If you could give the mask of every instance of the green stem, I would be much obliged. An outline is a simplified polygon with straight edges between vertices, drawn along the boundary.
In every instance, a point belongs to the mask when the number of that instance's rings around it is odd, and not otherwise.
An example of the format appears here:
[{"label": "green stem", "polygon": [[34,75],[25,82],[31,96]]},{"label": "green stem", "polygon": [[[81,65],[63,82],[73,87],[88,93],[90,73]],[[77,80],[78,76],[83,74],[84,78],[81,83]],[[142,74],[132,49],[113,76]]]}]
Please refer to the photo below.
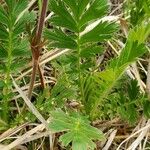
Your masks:
[{"label": "green stem", "polygon": [[6,66],[7,64],[7,70],[5,78],[4,82],[5,80],[5,86],[3,90],[3,96],[4,94],[3,103],[3,111],[4,109],[3,113],[3,116],[5,121],[8,122],[9,109],[8,104],[9,106],[9,101],[10,85],[10,75],[11,71],[12,57],[13,46],[12,35],[13,34],[11,30],[10,28],[9,32],[8,47],[8,56]]},{"label": "green stem", "polygon": [[84,93],[83,86],[82,82],[83,78],[81,70],[81,59],[80,54],[81,50],[80,45],[80,36],[78,32],[77,39],[77,43],[78,47],[77,45],[78,59],[78,65],[77,63],[78,67],[78,70],[79,74],[78,72],[79,86],[81,94],[81,98],[82,96],[81,100],[83,103],[85,99],[84,98]]}]

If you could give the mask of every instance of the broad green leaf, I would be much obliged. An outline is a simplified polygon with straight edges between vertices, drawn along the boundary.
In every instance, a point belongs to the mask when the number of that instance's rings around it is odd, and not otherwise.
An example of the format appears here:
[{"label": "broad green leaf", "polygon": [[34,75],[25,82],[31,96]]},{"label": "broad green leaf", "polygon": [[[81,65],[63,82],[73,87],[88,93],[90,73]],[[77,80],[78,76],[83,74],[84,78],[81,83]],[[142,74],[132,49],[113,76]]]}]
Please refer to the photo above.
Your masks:
[{"label": "broad green leaf", "polygon": [[95,146],[96,146],[93,140],[101,140],[104,138],[102,132],[99,130],[95,128],[90,125],[88,120],[84,117],[78,114],[72,116],[64,113],[65,112],[59,111],[55,111],[51,113],[53,119],[52,120],[50,124],[50,129],[53,131],[58,132],[65,131],[67,132],[63,134],[65,135],[60,136],[60,140],[64,146],[68,146],[71,142],[73,150],[87,150],[88,148],[92,150],[94,150]]}]

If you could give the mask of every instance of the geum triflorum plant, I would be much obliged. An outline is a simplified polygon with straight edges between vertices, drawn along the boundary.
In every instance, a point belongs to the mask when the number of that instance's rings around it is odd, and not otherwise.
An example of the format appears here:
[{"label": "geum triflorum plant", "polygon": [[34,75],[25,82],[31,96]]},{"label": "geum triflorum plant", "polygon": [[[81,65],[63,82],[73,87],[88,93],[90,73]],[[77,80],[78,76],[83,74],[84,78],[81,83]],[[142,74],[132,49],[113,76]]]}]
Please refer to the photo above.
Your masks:
[{"label": "geum triflorum plant", "polygon": [[[1,126],[9,121],[9,102],[12,95],[11,91],[12,87],[11,82],[10,75],[17,71],[24,57],[26,59],[25,55],[29,50],[29,43],[26,34],[25,26],[29,29],[31,49],[32,49],[33,61],[34,62],[32,78],[29,90],[28,97],[30,100],[32,93],[36,71],[38,66],[40,53],[43,43],[46,47],[71,50],[66,55],[59,60],[62,67],[61,74],[62,75],[57,81],[56,85],[52,88],[50,98],[48,102],[42,101],[41,106],[50,107],[50,101],[52,101],[53,109],[60,106],[58,104],[61,100],[61,108],[66,111],[65,113],[61,111],[52,111],[52,119],[49,127],[55,132],[66,132],[59,139],[66,148],[72,146],[73,150],[94,149],[96,146],[93,141],[96,140],[102,140],[103,136],[101,132],[90,125],[90,121],[81,115],[89,117],[92,121],[98,118],[101,111],[101,107],[105,107],[105,101],[120,78],[128,66],[139,57],[147,51],[144,42],[150,31],[150,24],[143,22],[130,31],[124,47],[118,57],[111,60],[103,72],[99,72],[99,66],[96,59],[102,54],[105,48],[104,43],[111,38],[118,29],[118,25],[114,22],[104,21],[103,17],[107,14],[109,8],[107,0],[49,0],[49,10],[53,12],[53,14],[49,21],[51,29],[45,29],[44,34],[44,40],[42,39],[42,31],[46,14],[47,0],[39,1],[40,5],[41,16],[37,27],[28,28],[30,25],[30,21],[34,20],[34,13],[29,13],[27,10],[23,15],[19,15],[27,6],[28,1],[18,0],[5,0],[4,4],[0,6],[0,67],[1,77],[0,85],[1,91],[0,104],[0,129],[6,125]],[[75,109],[78,113],[71,111],[75,110],[67,107],[62,101],[72,100],[73,99],[79,103],[79,107]],[[47,114],[48,111],[43,109],[43,114]],[[16,64],[17,60],[19,60],[19,64]],[[48,45],[45,45],[47,41]]]},{"label": "geum triflorum plant", "polygon": [[[145,40],[149,34],[150,30],[149,24],[143,23],[131,30],[125,45],[121,52],[120,56],[111,60],[104,71],[98,72],[95,56],[102,54],[104,48],[101,43],[103,43],[111,38],[113,33],[117,31],[117,25],[113,22],[103,21],[102,17],[106,16],[108,9],[108,4],[107,0],[66,0],[53,0],[49,2],[49,9],[55,14],[48,20],[53,27],[53,29],[45,29],[44,37],[49,40],[49,46],[53,48],[65,49],[70,49],[70,52],[66,55],[64,63],[62,61],[62,70],[67,66],[64,72],[66,77],[65,78],[67,83],[69,82],[70,86],[68,87],[72,88],[73,86],[78,87],[76,93],[77,93],[76,100],[82,103],[83,107],[80,108],[81,112],[89,116],[91,120],[98,118],[99,113],[101,106],[104,106],[105,100],[111,92],[111,91],[126,69],[130,64],[145,53],[147,49],[144,44]],[[61,115],[63,122],[59,121],[55,117],[59,115],[52,115],[54,118],[52,121],[51,127],[57,132],[61,131],[53,126],[58,125],[62,126],[65,121],[65,116]],[[60,139],[66,147],[70,142],[74,143],[72,137],[69,138],[66,143],[64,138]],[[68,135],[73,135],[69,132],[74,132],[65,126],[64,128],[68,133]],[[88,140],[85,144],[89,145]],[[84,146],[85,150],[88,146]]]},{"label": "geum triflorum plant", "polygon": [[[70,76],[69,73],[76,74],[75,77],[71,83],[78,85],[78,96],[76,99],[80,100],[84,106],[85,113],[89,115],[91,119],[94,119],[98,116],[98,112],[100,105],[103,105],[104,100],[110,93],[112,89],[127,67],[147,50],[144,44],[145,40],[149,34],[149,24],[143,23],[139,26],[136,27],[129,32],[129,35],[125,45],[119,57],[114,59],[110,61],[105,70],[101,72],[96,72],[96,67],[97,69],[95,58],[96,54],[102,54],[103,47],[101,46],[103,42],[111,38],[113,33],[117,30],[117,26],[114,22],[103,21],[102,17],[106,16],[108,9],[108,4],[107,0],[91,0],[93,1],[85,0],[78,0],[74,1],[64,0],[52,0],[49,4],[50,10],[54,12],[54,14],[49,21],[53,26],[53,30],[46,29],[44,34],[45,38],[49,39],[51,47],[58,48],[66,48],[71,50],[69,54],[65,58],[69,60],[68,62],[72,71],[69,70],[68,76]],[[91,28],[88,27],[94,23],[92,22],[96,22],[97,24]]]},{"label": "geum triflorum plant", "polygon": [[[88,0],[79,0],[75,1],[65,0],[53,0],[49,2],[49,8],[54,14],[49,21],[52,26],[53,24],[53,29],[45,29],[44,35],[45,39],[49,39],[49,47],[56,48],[65,49],[63,48],[70,49],[69,55],[66,55],[66,60],[70,65],[69,70],[64,73],[66,77],[62,78],[66,80],[66,84],[71,83],[69,87],[78,87],[76,93],[78,93],[76,99],[84,105],[84,110],[88,115],[88,108],[86,104],[89,99],[90,94],[93,94],[88,91],[89,88],[92,88],[93,84],[86,83],[86,80],[93,76],[94,72],[97,68],[94,57],[96,56],[96,54],[102,53],[103,49],[100,42],[104,42],[112,37],[112,35],[117,29],[117,25],[112,22],[102,22],[100,19],[107,14],[108,9],[108,5],[107,1],[101,0],[90,1]],[[73,150],[82,149],[94,149],[95,145],[91,140],[102,139],[102,132],[91,127],[87,121],[81,119],[79,114],[76,119],[70,116],[63,114],[63,112],[52,112],[52,116],[53,118],[52,123],[50,126],[55,132],[66,131],[68,132],[64,135],[60,139],[65,147],[72,142]],[[87,27],[96,21],[98,21],[97,25],[85,33]],[[72,80],[71,82],[66,79],[70,79],[70,75]],[[58,80],[58,84],[62,80]],[[55,99],[57,100],[57,95]],[[56,128],[59,126],[61,128]]]},{"label": "geum triflorum plant", "polygon": [[[44,33],[45,38],[49,39],[51,47],[58,48],[66,48],[71,50],[67,56],[70,64],[71,72],[77,77],[73,80],[73,84],[78,85],[78,99],[84,104],[86,104],[89,97],[91,93],[86,93],[85,88],[89,88],[85,84],[85,80],[94,73],[96,67],[95,58],[96,54],[102,53],[103,48],[100,44],[111,38],[112,34],[117,30],[117,25],[114,23],[105,21],[103,23],[100,19],[107,14],[108,8],[108,4],[106,0],[94,0],[96,1],[82,0],[73,1],[65,0],[64,1],[58,0],[53,0],[49,2],[49,6],[50,10],[54,12],[54,14],[49,21],[53,26],[53,30],[46,29]],[[97,25],[88,31],[86,30],[94,21],[98,21]],[[87,112],[86,105],[84,105],[86,110]]]}]

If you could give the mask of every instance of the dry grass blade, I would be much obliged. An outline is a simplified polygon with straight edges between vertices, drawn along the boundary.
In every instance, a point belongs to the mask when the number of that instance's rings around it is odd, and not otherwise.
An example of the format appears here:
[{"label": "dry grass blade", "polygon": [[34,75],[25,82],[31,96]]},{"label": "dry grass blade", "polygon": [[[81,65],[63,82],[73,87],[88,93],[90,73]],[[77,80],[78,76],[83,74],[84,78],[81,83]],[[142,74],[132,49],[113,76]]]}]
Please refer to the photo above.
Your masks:
[{"label": "dry grass blade", "polygon": [[48,130],[50,135],[49,134],[50,142],[50,149],[52,150],[53,145],[52,142],[53,144],[52,139],[52,135],[50,131],[49,126],[47,122],[39,112],[36,108],[31,102],[21,89],[20,89],[13,78],[14,77],[11,77],[12,79],[13,84],[18,92],[21,96],[29,108],[32,113],[43,123],[43,126],[44,124],[47,130]]},{"label": "dry grass blade", "polygon": [[32,135],[38,132],[39,131],[43,130],[45,128],[43,124],[41,125],[39,125],[36,127],[27,132],[23,135],[8,145],[3,148],[3,150],[10,150],[21,144],[26,140]]},{"label": "dry grass blade", "polygon": [[40,133],[38,133],[29,137],[29,138],[22,142],[22,144],[24,144],[28,142],[30,142],[36,140],[40,138],[49,136],[49,132],[47,130],[46,132]]},{"label": "dry grass blade", "polygon": [[27,97],[24,93],[19,87],[16,83],[12,77],[13,84],[16,89],[18,92],[20,94],[27,105],[32,113],[44,124],[47,129],[48,130],[49,130],[48,123],[47,122],[39,112],[36,108]]},{"label": "dry grass blade", "polygon": [[19,126],[12,128],[8,129],[7,131],[0,135],[0,142],[1,142],[11,136],[15,134],[21,130],[22,129],[30,123],[26,123],[22,125],[18,127]]},{"label": "dry grass blade", "polygon": [[109,137],[107,142],[105,146],[104,146],[102,150],[109,150],[110,147],[116,135],[117,131],[118,130],[113,130]]},{"label": "dry grass blade", "polygon": [[[123,141],[121,143],[116,150],[119,150],[122,145],[133,137],[137,134],[138,134],[146,130],[147,131],[150,127],[150,123],[148,123],[146,126],[140,129],[134,133],[132,134],[127,138]],[[149,120],[147,121],[149,122]]]},{"label": "dry grass blade", "polygon": [[[66,49],[62,50],[57,50],[50,52],[49,51],[47,56],[47,53],[44,54],[41,59],[39,65],[41,66],[45,64],[58,57],[70,51],[69,49]],[[24,73],[15,80],[20,80],[21,79],[32,71],[32,69],[30,69]],[[44,59],[42,58],[47,57]]]},{"label": "dry grass blade", "polygon": [[[137,138],[130,146],[127,150],[136,150],[136,149],[141,142],[143,140],[147,133],[149,129],[148,128],[144,130],[139,134],[139,136]],[[145,124],[148,125],[150,124],[150,120],[147,120],[149,121]]]}]

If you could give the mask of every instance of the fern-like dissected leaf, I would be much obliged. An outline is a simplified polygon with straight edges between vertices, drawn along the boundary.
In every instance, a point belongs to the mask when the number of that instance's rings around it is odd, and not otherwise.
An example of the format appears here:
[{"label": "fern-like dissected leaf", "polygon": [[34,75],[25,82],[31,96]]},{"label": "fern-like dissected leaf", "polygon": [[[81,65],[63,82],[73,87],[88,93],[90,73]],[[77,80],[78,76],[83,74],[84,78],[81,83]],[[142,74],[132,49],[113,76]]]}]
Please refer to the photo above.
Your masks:
[{"label": "fern-like dissected leaf", "polygon": [[89,8],[88,8],[86,9],[86,6],[85,4],[83,9],[83,7],[80,9],[82,9],[82,13],[85,9],[87,10],[82,14],[80,14],[82,15],[78,17],[82,18],[80,20],[80,28],[85,24],[86,24],[91,21],[93,21],[100,18],[105,15],[107,14],[108,8],[108,1],[106,0],[94,0],[90,2],[89,0],[90,4],[91,3]]},{"label": "fern-like dissected leaf", "polygon": [[61,31],[63,30],[57,29],[56,28],[54,32],[51,32],[47,29],[46,28],[45,37],[52,40],[50,45],[53,47],[64,48],[75,49],[77,46],[76,42],[70,37],[68,36],[63,32]]},{"label": "fern-like dissected leaf", "polygon": [[[54,14],[49,21],[53,25],[59,27],[61,31],[62,32],[68,37],[69,36],[74,42],[67,45],[67,41],[70,42],[70,40],[67,40],[61,36],[62,33],[58,33],[55,28],[53,32],[57,32],[57,36],[51,31],[46,30],[45,33],[46,37],[55,44],[55,47],[60,47],[61,43],[62,47],[72,49],[71,47],[76,45],[72,43],[77,43],[78,36],[85,28],[87,26],[94,21],[101,18],[101,17],[105,15],[108,10],[108,5],[107,0],[91,0],[93,1],[88,0],[84,0],[83,2],[79,0],[75,1],[71,1],[65,0],[66,1],[58,0],[54,0],[50,1],[50,10],[54,12]],[[88,42],[101,42],[105,40],[106,39],[110,39],[112,34],[116,31],[116,26],[114,23],[104,22],[100,22],[96,27],[89,32],[81,36],[80,37],[80,45],[84,44]],[[59,37],[59,44],[54,38],[54,36]],[[53,35],[53,36],[48,36],[48,34]],[[65,47],[63,46],[66,45]]]},{"label": "fern-like dissected leaf", "polygon": [[23,39],[22,40],[18,42],[17,40],[14,47],[14,50],[12,52],[12,56],[15,58],[21,57],[25,57],[26,55],[26,57],[30,56],[30,53],[28,52],[30,48],[29,46],[28,39],[25,38]]},{"label": "fern-like dissected leaf", "polygon": [[81,37],[81,43],[85,44],[89,42],[102,42],[102,41],[110,39],[112,35],[116,30],[116,25],[114,23],[110,23],[110,24],[107,22],[102,22],[100,23],[93,29],[87,33],[86,33],[82,36]]},{"label": "fern-like dissected leaf", "polygon": [[69,30],[74,31],[75,31],[76,33],[77,29],[76,23],[74,19],[70,13],[67,9],[67,7],[65,6],[63,1],[59,0],[53,0],[49,2],[51,4],[49,4],[51,11],[52,11],[57,15],[55,15],[50,19],[51,23],[57,26],[64,27],[68,28]]},{"label": "fern-like dissected leaf", "polygon": [[[99,98],[94,100],[91,98],[88,105],[92,105],[91,108],[92,109],[91,114],[92,118],[94,118],[96,113],[94,112],[98,111],[98,107],[107,97],[110,92],[115,85],[118,80],[124,72],[127,67],[134,61],[139,57],[143,55],[147,50],[146,46],[144,44],[145,39],[146,39],[150,32],[149,24],[141,24],[141,25],[130,31],[129,36],[127,40],[126,44],[120,55],[117,59],[112,60],[106,69],[106,70],[103,71],[95,75],[95,82],[100,85],[99,88]],[[144,30],[143,37],[140,37],[139,31],[140,33],[141,29],[142,29],[143,32]]]},{"label": "fern-like dissected leaf", "polygon": [[[51,47],[60,48],[65,48],[72,49],[72,55],[77,58],[76,59],[76,63],[74,60],[74,68],[78,69],[78,72],[85,72],[82,70],[88,70],[86,69],[91,68],[91,64],[93,63],[92,57],[91,56],[102,52],[102,48],[98,42],[106,42],[104,41],[110,39],[112,35],[117,29],[117,27],[115,23],[109,22],[101,22],[95,27],[89,31],[83,32],[85,31],[87,26],[88,26],[95,21],[96,21],[102,17],[107,14],[108,8],[108,4],[107,0],[82,0],[84,1],[78,0],[69,1],[67,0],[51,0],[50,3],[50,7],[49,5],[50,10],[54,12],[54,14],[49,21],[55,27],[51,30],[45,30],[44,35],[48,40],[49,38],[49,44]],[[89,59],[88,60],[84,60],[83,64],[79,63],[83,57],[83,56],[87,56],[83,58]]]},{"label": "fern-like dissected leaf", "polygon": [[[4,64],[5,63],[10,60],[6,60],[8,59],[11,59],[13,63],[13,61],[16,57],[21,56],[21,57],[25,55],[26,54],[30,54],[29,48],[29,44],[28,40],[23,40],[25,39],[20,37],[21,33],[25,32],[26,23],[34,20],[35,18],[35,14],[33,13],[26,12],[21,18],[17,19],[19,15],[27,6],[28,2],[27,0],[23,1],[20,0],[18,1],[15,0],[14,3],[8,0],[6,3],[7,4],[3,9],[3,6],[0,6],[0,42],[1,44],[0,53],[3,53],[3,55],[0,55],[0,61],[2,57],[6,57],[5,58]],[[10,58],[7,57],[12,57]],[[13,8],[12,6],[13,4]]]},{"label": "fern-like dissected leaf", "polygon": [[[103,48],[101,43],[111,38],[114,32],[117,31],[117,25],[113,22],[106,21],[104,22],[99,20],[103,18],[102,17],[106,15],[108,11],[108,1],[106,0],[51,0],[49,6],[50,10],[54,13],[52,17],[48,20],[53,27],[53,29],[45,29],[44,33],[44,37],[48,39],[50,47],[71,49],[72,51],[68,54],[66,59],[68,63],[63,65],[70,65],[70,70],[66,74],[68,77],[72,75],[72,76],[76,77],[72,80],[72,84],[79,88],[76,92],[78,94],[77,99],[81,100],[85,107],[86,111],[90,112],[92,106],[88,105],[87,101],[91,101],[90,99],[94,97],[95,99],[99,94],[93,91],[94,85],[90,82],[95,81],[91,77],[93,74],[95,68],[97,67],[96,62],[94,57],[97,55],[102,54]],[[93,27],[88,31],[88,27],[96,21],[100,22],[94,27]]]},{"label": "fern-like dissected leaf", "polygon": [[51,113],[53,118],[50,124],[50,128],[55,132],[60,132],[65,131],[66,133],[61,136],[60,135],[60,140],[64,146],[68,146],[71,142],[72,144],[72,149],[75,150],[85,150],[89,149],[94,150],[94,149],[96,146],[93,140],[97,140],[97,139],[101,140],[105,138],[104,137],[101,131],[95,128],[90,125],[88,120],[84,117],[78,114],[69,115],[64,113],[63,111],[55,111]]},{"label": "fern-like dissected leaf", "polygon": [[17,69],[25,63],[24,60],[24,56],[29,56],[30,54],[29,46],[29,42],[26,38],[25,29],[27,21],[28,22],[33,22],[35,18],[35,14],[27,11],[27,12],[23,14],[25,15],[19,16],[22,11],[26,8],[28,4],[28,0],[5,0],[5,4],[1,5],[0,8],[0,71],[3,72],[2,78],[3,78],[5,84],[4,85],[3,89],[0,89],[0,93],[4,94],[3,95],[3,100],[1,100],[2,108],[1,110],[0,108],[0,118],[4,119],[7,123],[9,116],[9,106],[8,108],[10,97],[12,96],[11,91],[11,83],[10,74],[18,71]]},{"label": "fern-like dissected leaf", "polygon": [[1,5],[0,7],[0,22],[3,24],[7,25],[8,23],[8,17],[3,7]]}]

